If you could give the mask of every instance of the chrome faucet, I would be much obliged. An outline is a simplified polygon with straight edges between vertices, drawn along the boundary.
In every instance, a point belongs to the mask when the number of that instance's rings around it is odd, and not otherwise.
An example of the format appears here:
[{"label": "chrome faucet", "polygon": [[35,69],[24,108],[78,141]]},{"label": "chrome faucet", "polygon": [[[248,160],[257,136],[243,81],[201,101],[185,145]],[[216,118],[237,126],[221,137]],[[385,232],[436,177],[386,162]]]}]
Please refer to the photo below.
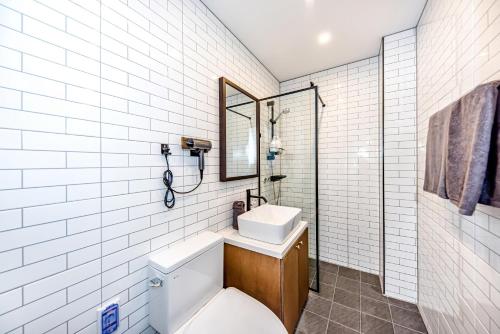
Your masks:
[{"label": "chrome faucet", "polygon": [[253,188],[253,189],[246,189],[246,201],[247,211],[250,211],[251,209],[251,200],[252,198],[261,199],[266,203],[268,202],[266,198],[262,196],[254,195],[250,194],[252,190],[257,190],[257,188]]}]

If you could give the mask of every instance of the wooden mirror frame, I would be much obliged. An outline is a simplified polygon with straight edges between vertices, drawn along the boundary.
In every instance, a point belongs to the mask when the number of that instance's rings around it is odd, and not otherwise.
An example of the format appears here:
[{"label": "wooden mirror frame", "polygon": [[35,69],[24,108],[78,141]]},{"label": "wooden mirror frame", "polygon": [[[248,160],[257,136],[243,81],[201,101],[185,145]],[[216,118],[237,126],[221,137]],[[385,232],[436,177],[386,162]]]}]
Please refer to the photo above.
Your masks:
[{"label": "wooden mirror frame", "polygon": [[[239,180],[257,177],[260,175],[260,106],[259,99],[242,88],[233,82],[224,77],[219,77],[219,129],[220,151],[220,155],[219,159],[220,165],[220,181],[223,182]],[[256,162],[256,174],[228,177],[226,172],[227,170],[226,147],[226,84],[232,87],[256,102],[256,153],[257,157]]]}]

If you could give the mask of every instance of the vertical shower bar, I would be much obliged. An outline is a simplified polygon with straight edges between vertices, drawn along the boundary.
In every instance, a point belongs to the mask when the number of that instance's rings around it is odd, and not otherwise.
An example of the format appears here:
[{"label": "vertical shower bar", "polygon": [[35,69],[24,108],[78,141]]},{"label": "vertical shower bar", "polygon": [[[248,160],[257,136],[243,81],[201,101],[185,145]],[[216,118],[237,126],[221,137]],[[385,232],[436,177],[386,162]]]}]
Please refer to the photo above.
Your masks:
[{"label": "vertical shower bar", "polygon": [[[316,242],[316,271],[317,275],[316,284],[316,292],[319,292],[319,286],[320,288],[319,279],[320,272],[319,263],[319,186],[318,177],[319,165],[319,151],[318,146],[319,142],[318,137],[319,136],[318,131],[318,101],[319,97],[318,90],[318,86],[314,86],[315,94],[315,198],[315,205],[316,207],[315,212]],[[324,103],[321,104],[324,105]]]},{"label": "vertical shower bar", "polygon": [[385,233],[385,166],[384,168],[385,160],[384,152],[385,148],[385,139],[384,141],[385,133],[384,127],[385,119],[385,105],[384,98],[385,94],[384,87],[384,55],[385,51],[384,46],[385,37],[382,37],[381,48],[379,57],[383,58],[379,65],[379,91],[379,99],[381,99],[379,106],[380,107],[379,114],[379,127],[380,131],[379,138],[380,141],[379,146],[380,151],[379,156],[379,175],[380,173],[379,185],[380,189],[379,194],[379,203],[380,207],[379,212],[379,237],[381,244],[379,242],[379,271],[380,269],[380,263],[382,267],[379,276],[381,287],[381,291],[384,295],[386,291],[385,286],[385,281],[386,277],[385,273],[386,269],[385,256],[386,252]]}]

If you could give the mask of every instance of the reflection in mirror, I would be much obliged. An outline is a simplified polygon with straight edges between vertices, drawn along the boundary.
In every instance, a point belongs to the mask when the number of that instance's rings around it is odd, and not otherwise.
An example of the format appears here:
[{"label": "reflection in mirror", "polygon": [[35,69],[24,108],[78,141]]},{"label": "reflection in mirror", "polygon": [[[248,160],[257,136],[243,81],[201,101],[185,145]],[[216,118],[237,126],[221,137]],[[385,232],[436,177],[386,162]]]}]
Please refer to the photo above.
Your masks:
[{"label": "reflection in mirror", "polygon": [[256,174],[257,155],[256,148],[256,102],[227,84],[226,89],[226,177],[235,177]]},{"label": "reflection in mirror", "polygon": [[259,124],[260,120],[259,105],[257,98],[226,78],[222,77],[219,80],[220,144],[220,181],[230,181],[258,177],[260,168],[259,164],[259,138],[260,128]]}]

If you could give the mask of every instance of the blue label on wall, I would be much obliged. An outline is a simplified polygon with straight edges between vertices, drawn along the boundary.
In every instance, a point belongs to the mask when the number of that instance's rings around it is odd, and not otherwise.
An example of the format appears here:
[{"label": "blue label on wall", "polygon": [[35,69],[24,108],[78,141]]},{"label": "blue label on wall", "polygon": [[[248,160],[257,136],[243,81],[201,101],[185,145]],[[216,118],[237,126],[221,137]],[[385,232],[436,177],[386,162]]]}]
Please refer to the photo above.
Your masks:
[{"label": "blue label on wall", "polygon": [[110,304],[102,313],[101,322],[101,326],[102,330],[101,331],[102,334],[110,334],[117,330],[119,325],[119,308],[118,304]]}]

